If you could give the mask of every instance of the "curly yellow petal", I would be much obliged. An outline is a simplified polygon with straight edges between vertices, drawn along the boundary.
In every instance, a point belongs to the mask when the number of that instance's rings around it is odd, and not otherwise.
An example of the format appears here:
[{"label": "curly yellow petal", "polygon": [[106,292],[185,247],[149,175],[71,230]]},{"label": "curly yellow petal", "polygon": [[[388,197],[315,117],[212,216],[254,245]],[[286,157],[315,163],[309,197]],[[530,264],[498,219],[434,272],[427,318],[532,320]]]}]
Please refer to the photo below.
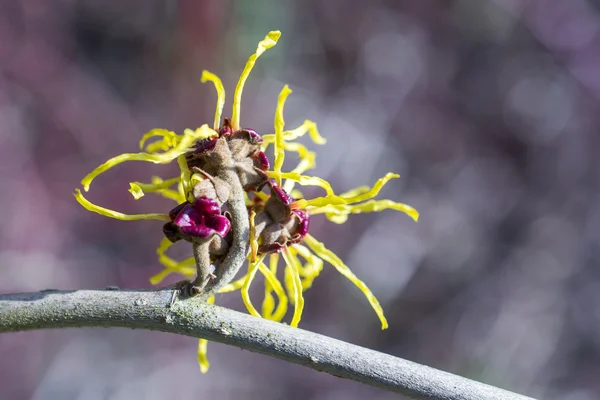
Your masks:
[{"label": "curly yellow petal", "polygon": [[294,305],[296,304],[295,299],[294,279],[292,270],[290,266],[286,264],[284,271],[284,283],[287,294],[290,304]]},{"label": "curly yellow petal", "polygon": [[273,290],[270,284],[265,283],[265,295],[262,303],[261,314],[263,318],[267,319],[272,320],[272,315],[275,308],[275,300],[272,294]]},{"label": "curly yellow petal", "polygon": [[152,137],[156,137],[158,136],[163,138],[162,140],[155,142],[151,144],[146,148],[146,152],[153,153],[157,151],[165,151],[176,145],[179,136],[174,132],[164,129],[152,129],[152,130],[144,134],[139,142],[140,150],[144,150],[144,146],[147,140]]},{"label": "curly yellow petal", "polygon": [[250,286],[259,268],[259,266],[262,262],[265,256],[261,256],[256,262],[249,262],[248,272],[241,290],[242,299],[247,309],[250,314],[257,317],[262,317],[255,308],[250,300],[249,291]]},{"label": "curly yellow petal", "polygon": [[[265,283],[265,295],[262,306],[262,314],[264,318],[270,319],[274,319],[273,311],[275,306],[274,298],[271,293],[272,293],[274,289],[273,286],[268,279]],[[279,253],[274,253],[269,255],[269,271],[272,276],[276,277],[277,273],[279,258]],[[283,293],[283,297],[285,297],[285,312],[287,309],[287,296],[282,288]],[[284,312],[281,318],[286,314]],[[281,296],[280,298],[280,306],[281,304]],[[279,283],[279,280],[276,281]]]},{"label": "curly yellow petal", "polygon": [[[302,175],[298,173],[292,172],[283,173],[277,174],[275,171],[266,171],[269,178],[274,178],[278,175],[282,178],[291,180],[300,184],[304,186],[308,185],[311,186],[317,186],[323,188],[326,192],[328,196],[323,198],[334,198],[336,197],[331,186],[328,182],[321,178]],[[299,208],[305,208],[304,206]]]},{"label": "curly yellow petal", "polygon": [[159,154],[139,153],[125,153],[110,159],[95,169],[85,177],[81,182],[85,191],[88,191],[91,183],[96,177],[109,169],[126,161],[141,161],[150,162],[158,164],[167,164],[186,152],[196,140],[211,137],[218,134],[206,125],[203,126],[194,131],[186,128],[183,136],[176,146],[169,150]]},{"label": "curly yellow petal", "polygon": [[133,182],[130,182],[130,188],[128,191],[131,193],[135,200],[137,200],[144,196],[145,193],[144,192],[139,185]]},{"label": "curly yellow petal", "polygon": [[[265,284],[265,301],[263,301],[262,314],[264,318],[280,322],[286,314],[288,305],[288,300],[285,291],[276,276],[264,263],[259,263],[259,269],[264,276],[266,281]],[[275,292],[278,298],[278,304],[277,309],[273,313],[274,301],[271,291]],[[271,304],[267,299],[267,293],[273,303]]]},{"label": "curly yellow petal", "polygon": [[378,195],[383,186],[390,180],[395,178],[399,178],[399,174],[389,173],[384,176],[385,177],[380,178],[370,190],[360,193],[360,192],[352,196],[344,197],[330,193],[326,196],[308,200],[299,200],[296,205],[298,208],[317,207],[321,207],[329,205],[340,205],[361,202],[372,198]]},{"label": "curly yellow petal", "polygon": [[196,272],[196,266],[194,257],[190,257],[180,262],[177,262],[165,254],[168,249],[174,244],[164,237],[157,248],[156,253],[159,257],[158,260],[165,268],[160,272],[150,278],[151,284],[156,285],[163,281],[166,277],[172,273],[178,273],[187,278],[193,277]]},{"label": "curly yellow petal", "polygon": [[[201,373],[206,373],[210,366],[207,356],[207,352],[208,340],[201,338],[198,343],[197,358]],[[206,300],[208,304],[214,304],[214,296],[212,296]]]},{"label": "curly yellow petal", "polygon": [[155,220],[170,221],[168,214],[155,213],[141,214],[126,214],[105,208],[101,207],[90,202],[84,197],[79,189],[75,189],[74,196],[79,203],[85,208],[89,211],[97,213],[101,215],[116,219],[127,221],[138,220]]},{"label": "curly yellow petal", "polygon": [[236,291],[241,289],[244,284],[246,280],[247,275],[235,281],[231,282],[220,289],[218,293],[228,293]]},{"label": "curly yellow petal", "polygon": [[304,135],[308,132],[311,139],[314,143],[319,144],[326,144],[326,139],[320,135],[315,122],[309,120],[305,120],[303,124],[293,130],[287,131],[285,136],[285,140],[294,140]]},{"label": "curly yellow petal", "polygon": [[338,256],[309,234],[307,234],[303,240],[307,245],[315,254],[335,267],[338,271],[341,274],[349,280],[362,291],[379,318],[382,325],[382,329],[388,329],[388,324],[384,315],[382,307],[376,298],[364,282],[357,278],[354,274],[343,262]]},{"label": "curly yellow petal", "polygon": [[208,80],[214,84],[217,95],[217,102],[215,114],[214,118],[213,129],[218,130],[220,126],[221,117],[225,102],[225,90],[223,86],[222,82],[218,76],[205,70],[202,71],[201,82],[205,84]]},{"label": "curly yellow petal", "polygon": [[304,292],[311,287],[313,282],[320,274],[323,268],[323,260],[318,257],[314,254],[306,247],[299,244],[295,244],[290,248],[295,250],[299,255],[303,257],[306,261],[301,275],[302,281],[302,286]]},{"label": "curly yellow petal", "polygon": [[240,118],[241,98],[244,85],[256,61],[264,52],[277,44],[277,42],[281,35],[281,31],[270,31],[261,42],[259,42],[256,52],[250,56],[241,74],[235,89],[233,102],[232,117],[232,126],[234,130],[240,129]]},{"label": "curly yellow petal", "polygon": [[298,153],[298,157],[300,160],[300,164],[290,172],[298,173],[302,173],[307,170],[315,167],[316,153],[307,149],[306,146],[296,142],[286,142],[284,146],[286,151],[292,151]]},{"label": "curly yellow petal", "polygon": [[289,267],[292,276],[292,280],[294,293],[293,300],[294,298],[294,311],[292,319],[290,326],[297,327],[301,319],[302,314],[304,306],[304,301],[302,291],[302,285],[299,274],[299,269],[297,263],[297,258],[295,261],[289,252],[288,248],[284,248],[282,251],[282,254],[287,266]]},{"label": "curly yellow petal", "polygon": [[368,185],[364,185],[349,190],[339,195],[341,197],[346,197],[344,198],[352,197],[366,193],[371,189]]},{"label": "curly yellow petal", "polygon": [[292,92],[286,84],[279,95],[275,114],[274,123],[275,132],[274,155],[275,157],[273,170],[275,175],[274,177],[278,185],[281,185],[281,177],[280,175],[285,156],[283,133],[285,123],[283,113],[285,102],[287,98]]},{"label": "curly yellow petal", "polygon": [[169,189],[172,185],[179,183],[181,178],[178,177],[165,180],[153,175],[151,183],[131,182],[129,191],[135,199],[139,199],[147,193],[157,193],[166,198],[171,199],[179,203],[185,202],[185,198],[178,193],[177,191]]},{"label": "curly yellow petal", "polygon": [[411,217],[414,221],[418,221],[419,216],[419,212],[409,205],[404,204],[385,199],[386,200],[370,200],[363,203],[352,205],[329,205],[321,207],[309,208],[309,213],[313,215],[325,213],[328,219],[329,219],[333,222],[342,223],[346,220],[342,220],[338,217],[346,217],[350,214],[358,214],[368,212],[380,212],[386,209],[390,209],[402,212]]},{"label": "curly yellow petal", "polygon": [[[315,166],[316,153],[308,150],[305,146],[299,143],[295,142],[290,143],[286,142],[284,147],[286,151],[293,151],[297,153],[300,160],[299,164],[290,172],[294,173],[301,174],[310,169],[314,168]],[[283,186],[283,188],[287,193],[291,193],[294,189],[296,181],[291,180],[287,179]]]},{"label": "curly yellow petal", "polygon": [[249,240],[251,252],[250,253],[250,261],[255,262],[257,258],[258,248],[258,241],[256,237],[256,231],[255,220],[256,212],[252,209],[249,216],[249,225],[250,229]]},{"label": "curly yellow petal", "polygon": [[210,363],[207,357],[207,353],[208,339],[199,339],[198,343],[197,358],[201,373],[203,374],[207,373],[210,367]]},{"label": "curly yellow petal", "polygon": [[184,193],[184,198],[187,198],[191,194],[192,190],[191,173],[188,167],[186,159],[184,154],[177,156],[177,162],[180,169],[180,182],[182,185],[182,189]]},{"label": "curly yellow petal", "polygon": [[[303,124],[296,128],[292,130],[284,131],[283,136],[285,141],[292,141],[304,135],[308,132],[311,139],[314,143],[319,144],[326,144],[326,139],[321,136],[317,128],[317,124],[309,120],[305,120]],[[275,141],[275,134],[266,134],[262,135],[263,139],[263,147],[266,148],[269,144],[273,144]]]}]

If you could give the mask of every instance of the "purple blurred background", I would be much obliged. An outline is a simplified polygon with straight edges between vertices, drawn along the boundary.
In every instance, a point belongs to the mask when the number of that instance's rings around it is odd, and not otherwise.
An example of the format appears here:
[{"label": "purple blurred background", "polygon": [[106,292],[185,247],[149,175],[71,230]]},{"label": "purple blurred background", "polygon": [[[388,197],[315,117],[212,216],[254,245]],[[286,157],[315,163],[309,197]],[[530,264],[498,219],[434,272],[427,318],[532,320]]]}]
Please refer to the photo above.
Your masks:
[{"label": "purple blurred background", "polygon": [[[317,174],[331,181],[338,192],[371,182],[391,170],[403,176],[389,184],[381,196],[414,205],[422,214],[418,224],[395,212],[353,216],[342,227],[315,217],[310,231],[336,251],[381,300],[391,326],[384,332],[362,294],[329,266],[307,294],[302,327],[536,397],[566,400],[600,399],[600,212],[598,159],[600,116],[600,2],[588,0],[324,1],[162,1],[158,0],[52,1],[2,1],[0,11],[0,204],[5,218],[0,229],[0,292],[116,286],[131,288],[149,287],[148,278],[159,270],[154,251],[163,234],[157,221],[119,222],[87,212],[71,196],[82,177],[111,156],[136,150],[141,134],[157,126],[179,131],[213,121],[215,89],[198,81],[203,68],[220,75],[230,95],[247,57],[269,29],[283,30],[279,45],[261,57],[244,90],[241,125],[271,133],[277,95],[285,82],[295,91],[286,105],[286,121],[292,128],[307,118],[317,122],[328,143],[319,149]],[[0,399],[163,399],[169,397],[227,399],[388,399],[396,395],[220,344],[209,344],[210,374],[201,376],[195,358],[195,339],[142,331],[86,329],[0,335]],[[166,212],[172,203],[148,196],[136,203],[127,192],[129,181],[146,180],[155,173],[168,178],[177,168],[131,163],[100,177],[88,196],[96,203],[125,212]],[[239,294],[219,295],[217,304],[243,310]]]}]

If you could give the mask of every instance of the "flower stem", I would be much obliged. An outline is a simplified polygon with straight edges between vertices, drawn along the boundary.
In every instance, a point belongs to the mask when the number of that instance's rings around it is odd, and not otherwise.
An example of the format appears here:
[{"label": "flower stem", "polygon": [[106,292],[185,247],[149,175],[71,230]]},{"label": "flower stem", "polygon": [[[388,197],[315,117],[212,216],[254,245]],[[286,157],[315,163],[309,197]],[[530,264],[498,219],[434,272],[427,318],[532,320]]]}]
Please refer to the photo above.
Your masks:
[{"label": "flower stem", "polygon": [[238,176],[233,166],[221,170],[217,175],[219,178],[228,183],[231,189],[231,194],[227,204],[230,214],[231,212],[233,240],[225,259],[218,267],[215,272],[216,277],[213,282],[208,282],[201,296],[202,299],[207,299],[215,294],[233,279],[246,259],[248,253],[249,241],[249,218],[244,196],[244,191]]},{"label": "flower stem", "polygon": [[193,252],[197,268],[197,276],[192,285],[194,292],[201,293],[209,281],[211,274],[211,264],[209,250],[209,246],[210,240],[206,240],[200,243],[194,242],[193,245]]}]

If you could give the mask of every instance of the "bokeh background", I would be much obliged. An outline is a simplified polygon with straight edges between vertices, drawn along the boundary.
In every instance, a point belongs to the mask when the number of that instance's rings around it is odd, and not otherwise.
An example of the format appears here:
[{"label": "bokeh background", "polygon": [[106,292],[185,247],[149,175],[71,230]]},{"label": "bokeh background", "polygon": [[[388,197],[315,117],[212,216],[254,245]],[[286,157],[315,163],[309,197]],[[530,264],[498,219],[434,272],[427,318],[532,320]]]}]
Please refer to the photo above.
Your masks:
[{"label": "bokeh background", "polygon": [[[421,213],[419,224],[396,212],[353,216],[341,227],[315,217],[310,231],[337,252],[380,298],[391,326],[385,332],[359,291],[329,267],[306,294],[304,328],[540,398],[568,400],[600,399],[600,213],[598,153],[600,142],[600,1],[586,0],[399,0],[165,1],[161,0],[23,1],[0,1],[0,208],[0,292],[106,287],[149,288],[148,277],[160,270],[153,250],[162,237],[159,221],[120,222],[86,212],[71,196],[80,179],[103,161],[121,152],[135,151],[141,134],[158,126],[178,131],[212,121],[215,97],[213,88],[198,81],[203,68],[221,75],[230,95],[247,57],[269,29],[283,30],[279,45],[262,56],[245,87],[241,124],[264,133],[271,132],[277,95],[285,82],[295,91],[286,105],[286,121],[293,127],[307,118],[317,122],[328,143],[320,149],[315,173],[331,181],[338,192],[371,182],[391,170],[403,176],[387,185],[381,196],[414,205]],[[196,340],[162,333],[122,330],[84,329],[0,335],[0,399],[192,399],[397,399],[396,395],[214,342],[208,347],[212,370],[201,376],[195,358]],[[127,192],[129,181],[148,179],[152,174],[171,175],[170,167],[131,163],[98,178],[89,195],[94,202],[126,212],[167,211],[171,203],[148,196],[136,203]],[[219,295],[218,304],[243,310],[238,294]]]}]

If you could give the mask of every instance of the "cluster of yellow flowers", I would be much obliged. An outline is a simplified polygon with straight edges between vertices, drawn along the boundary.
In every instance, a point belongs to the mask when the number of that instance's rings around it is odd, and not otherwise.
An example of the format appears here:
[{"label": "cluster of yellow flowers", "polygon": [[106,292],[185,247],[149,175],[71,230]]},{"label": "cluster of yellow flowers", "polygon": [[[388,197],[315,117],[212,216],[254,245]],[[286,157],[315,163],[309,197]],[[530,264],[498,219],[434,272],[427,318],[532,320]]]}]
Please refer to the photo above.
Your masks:
[{"label": "cluster of yellow flowers", "polygon": [[[248,268],[244,276],[226,285],[218,292],[223,293],[240,290],[243,301],[251,315],[281,322],[288,313],[288,303],[294,307],[290,325],[296,327],[300,321],[304,305],[303,291],[308,290],[323,268],[324,262],[328,262],[362,291],[381,321],[382,329],[386,329],[388,325],[378,301],[363,281],[357,278],[341,259],[310,234],[303,236],[302,241],[285,247],[279,252],[268,254],[257,254],[259,244],[254,229],[253,213],[250,213],[250,250],[248,256]],[[389,172],[371,187],[361,186],[341,194],[335,194],[330,184],[321,178],[303,174],[315,166],[315,153],[296,140],[307,133],[315,144],[324,144],[325,140],[319,133],[315,123],[307,120],[300,126],[291,130],[286,130],[283,116],[284,104],[291,91],[286,84],[279,96],[274,121],[274,134],[262,135],[262,151],[272,145],[275,157],[272,170],[266,171],[267,176],[295,199],[290,205],[291,209],[302,210],[310,215],[324,214],[327,219],[338,224],[346,221],[349,215],[391,209],[404,212],[416,221],[419,215],[415,209],[407,205],[387,200],[373,200],[388,181],[399,176]],[[193,200],[192,189],[196,183],[207,178],[190,170],[186,162],[185,156],[198,140],[217,137],[225,101],[225,92],[219,77],[203,70],[201,82],[213,82],[217,92],[217,103],[213,128],[203,125],[196,130],[186,129],[182,135],[163,129],[154,129],[144,135],[140,142],[141,152],[122,154],[109,160],[87,175],[81,182],[85,191],[89,190],[91,182],[100,174],[125,161],[142,161],[164,164],[177,160],[180,170],[180,175],[169,179],[153,177],[151,183],[131,182],[129,191],[136,200],[148,193],[155,193],[173,200],[179,204]],[[157,248],[158,259],[164,269],[149,279],[154,286],[162,281],[172,272],[191,279],[196,273],[196,263],[193,257],[178,262],[165,253],[173,243],[165,237]],[[231,127],[239,130],[241,98],[245,82],[258,57],[266,50],[274,46],[280,37],[280,31],[272,31],[259,43],[256,51],[249,59],[239,79],[234,94]],[[124,220],[153,219],[170,221],[169,214],[124,214],[91,204],[77,188],[75,195],[78,202],[88,210],[113,218]],[[249,295],[249,288],[258,271],[264,276],[264,296],[260,313],[254,306]],[[295,184],[318,186],[325,190],[325,195],[314,199],[304,199]],[[206,340],[199,341],[198,360],[203,373],[208,369],[209,364],[206,358]],[[299,161],[297,166],[290,172],[281,171],[287,152],[296,154]],[[286,263],[282,274],[279,270],[280,253]],[[255,196],[264,201],[270,196],[258,191]],[[249,206],[256,200],[246,197]],[[159,139],[148,143],[153,138]]]}]

